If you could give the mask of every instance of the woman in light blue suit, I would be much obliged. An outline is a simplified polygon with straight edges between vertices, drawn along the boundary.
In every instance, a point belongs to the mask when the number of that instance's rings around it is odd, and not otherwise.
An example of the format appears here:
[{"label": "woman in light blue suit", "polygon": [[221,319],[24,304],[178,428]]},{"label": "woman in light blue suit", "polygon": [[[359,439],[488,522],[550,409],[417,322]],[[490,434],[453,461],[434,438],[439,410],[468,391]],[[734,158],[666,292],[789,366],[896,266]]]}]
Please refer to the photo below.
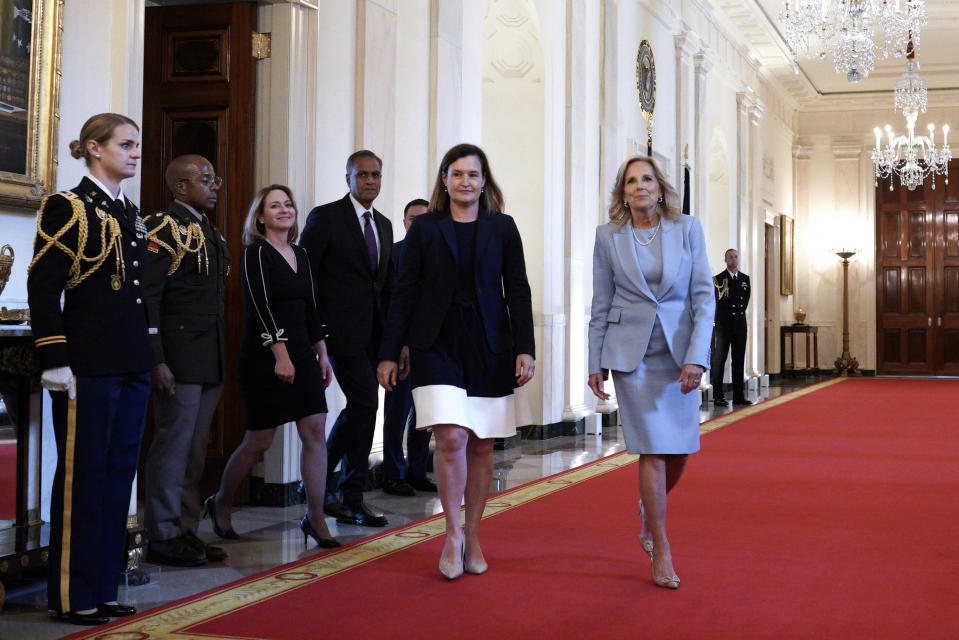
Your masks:
[{"label": "woman in light blue suit", "polygon": [[654,583],[673,590],[679,586],[665,529],[666,494],[677,484],[689,454],[699,450],[699,405],[696,390],[707,367],[715,303],[702,226],[697,218],[680,215],[675,194],[652,158],[633,157],[619,168],[609,208],[610,222],[597,228],[594,250],[592,311],[589,329],[589,387],[600,400],[610,398],[603,390],[603,369],[612,371],[627,450],[641,455],[639,464],[640,510],[643,520],[639,541],[651,558]]}]

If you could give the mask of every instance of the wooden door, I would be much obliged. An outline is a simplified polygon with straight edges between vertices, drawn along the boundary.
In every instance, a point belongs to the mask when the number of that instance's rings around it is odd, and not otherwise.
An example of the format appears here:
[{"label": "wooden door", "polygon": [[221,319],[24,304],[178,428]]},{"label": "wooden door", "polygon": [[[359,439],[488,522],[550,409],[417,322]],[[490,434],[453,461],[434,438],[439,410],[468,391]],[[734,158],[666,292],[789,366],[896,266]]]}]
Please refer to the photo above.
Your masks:
[{"label": "wooden door", "polygon": [[959,373],[959,165],[954,161],[950,167],[950,185],[944,185],[941,176],[937,181],[937,187],[934,191],[929,180],[912,192],[903,187],[891,192],[886,181],[877,188],[877,372],[883,374],[942,375]]},{"label": "wooden door", "polygon": [[936,307],[937,315],[934,322],[934,328],[939,346],[936,352],[936,373],[942,375],[959,375],[959,159],[951,163],[949,173],[950,183],[941,189],[942,203],[935,227],[935,250],[940,284],[936,289],[937,298]]},{"label": "wooden door", "polygon": [[[216,488],[227,459],[243,437],[245,423],[236,374],[236,366],[245,313],[239,271],[235,266],[242,254],[241,233],[246,210],[256,188],[253,182],[255,61],[252,57],[252,35],[256,24],[256,2],[235,2],[231,3],[146,8],[145,33],[142,209],[147,215],[168,206],[172,198],[164,183],[164,169],[174,157],[194,152],[208,158],[224,181],[212,220],[225,235],[234,266],[228,278],[226,309],[228,368],[223,398],[214,420],[201,490],[211,492]],[[142,450],[148,449],[151,433],[149,420]]]}]

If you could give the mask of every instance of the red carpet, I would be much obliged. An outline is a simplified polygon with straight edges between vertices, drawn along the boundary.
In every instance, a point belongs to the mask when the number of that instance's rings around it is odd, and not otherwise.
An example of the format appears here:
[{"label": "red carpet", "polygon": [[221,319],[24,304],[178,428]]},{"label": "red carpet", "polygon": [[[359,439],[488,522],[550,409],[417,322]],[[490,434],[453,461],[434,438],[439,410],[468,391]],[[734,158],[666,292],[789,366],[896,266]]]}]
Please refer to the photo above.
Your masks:
[{"label": "red carpet", "polygon": [[16,516],[16,458],[17,446],[15,442],[0,443],[0,520],[14,520]]},{"label": "red carpet", "polygon": [[681,588],[676,593],[653,586],[648,559],[638,545],[636,465],[623,453],[494,497],[483,531],[484,550],[492,568],[487,574],[448,582],[435,570],[443,539],[402,546],[442,530],[433,518],[326,555],[316,556],[72,638],[259,638],[275,640],[314,638],[642,638],[959,638],[959,420],[956,416],[959,380],[850,380],[758,405],[703,425],[705,430],[727,427],[703,437],[703,452],[692,457],[682,483],[670,497],[669,528]]}]

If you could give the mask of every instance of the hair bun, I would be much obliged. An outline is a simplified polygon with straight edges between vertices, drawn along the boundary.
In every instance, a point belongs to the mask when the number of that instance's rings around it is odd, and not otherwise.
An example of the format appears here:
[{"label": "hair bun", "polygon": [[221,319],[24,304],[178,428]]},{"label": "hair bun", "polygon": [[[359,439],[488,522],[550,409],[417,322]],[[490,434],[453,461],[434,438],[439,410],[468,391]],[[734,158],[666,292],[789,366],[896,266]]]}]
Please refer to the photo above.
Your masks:
[{"label": "hair bun", "polygon": [[81,144],[79,140],[74,140],[69,143],[70,152],[73,158],[79,159],[85,157],[85,148]]}]

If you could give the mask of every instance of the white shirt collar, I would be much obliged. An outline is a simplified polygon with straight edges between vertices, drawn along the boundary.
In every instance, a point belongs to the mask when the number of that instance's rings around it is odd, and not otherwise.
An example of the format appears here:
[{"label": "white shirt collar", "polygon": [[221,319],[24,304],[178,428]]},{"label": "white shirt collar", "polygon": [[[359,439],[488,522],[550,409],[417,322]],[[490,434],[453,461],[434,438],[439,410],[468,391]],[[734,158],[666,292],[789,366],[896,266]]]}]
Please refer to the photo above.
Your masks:
[{"label": "white shirt collar", "polygon": [[727,269],[727,272],[732,278],[737,279],[738,279],[738,271],[735,273],[732,272]]},{"label": "white shirt collar", "polygon": [[370,211],[372,216],[373,207],[372,202],[368,209],[356,200],[352,193],[349,193],[348,195],[356,213],[361,222],[363,222],[363,215],[366,211]]},{"label": "white shirt collar", "polygon": [[118,191],[116,195],[111,194],[110,190],[100,181],[94,176],[88,172],[86,177],[88,178],[103,191],[104,195],[114,200],[120,200],[122,204],[125,199],[122,190],[122,186],[118,186]]},{"label": "white shirt collar", "polygon": [[174,199],[174,202],[185,208],[199,220],[202,221],[203,214],[199,212],[192,206],[178,199]]}]

